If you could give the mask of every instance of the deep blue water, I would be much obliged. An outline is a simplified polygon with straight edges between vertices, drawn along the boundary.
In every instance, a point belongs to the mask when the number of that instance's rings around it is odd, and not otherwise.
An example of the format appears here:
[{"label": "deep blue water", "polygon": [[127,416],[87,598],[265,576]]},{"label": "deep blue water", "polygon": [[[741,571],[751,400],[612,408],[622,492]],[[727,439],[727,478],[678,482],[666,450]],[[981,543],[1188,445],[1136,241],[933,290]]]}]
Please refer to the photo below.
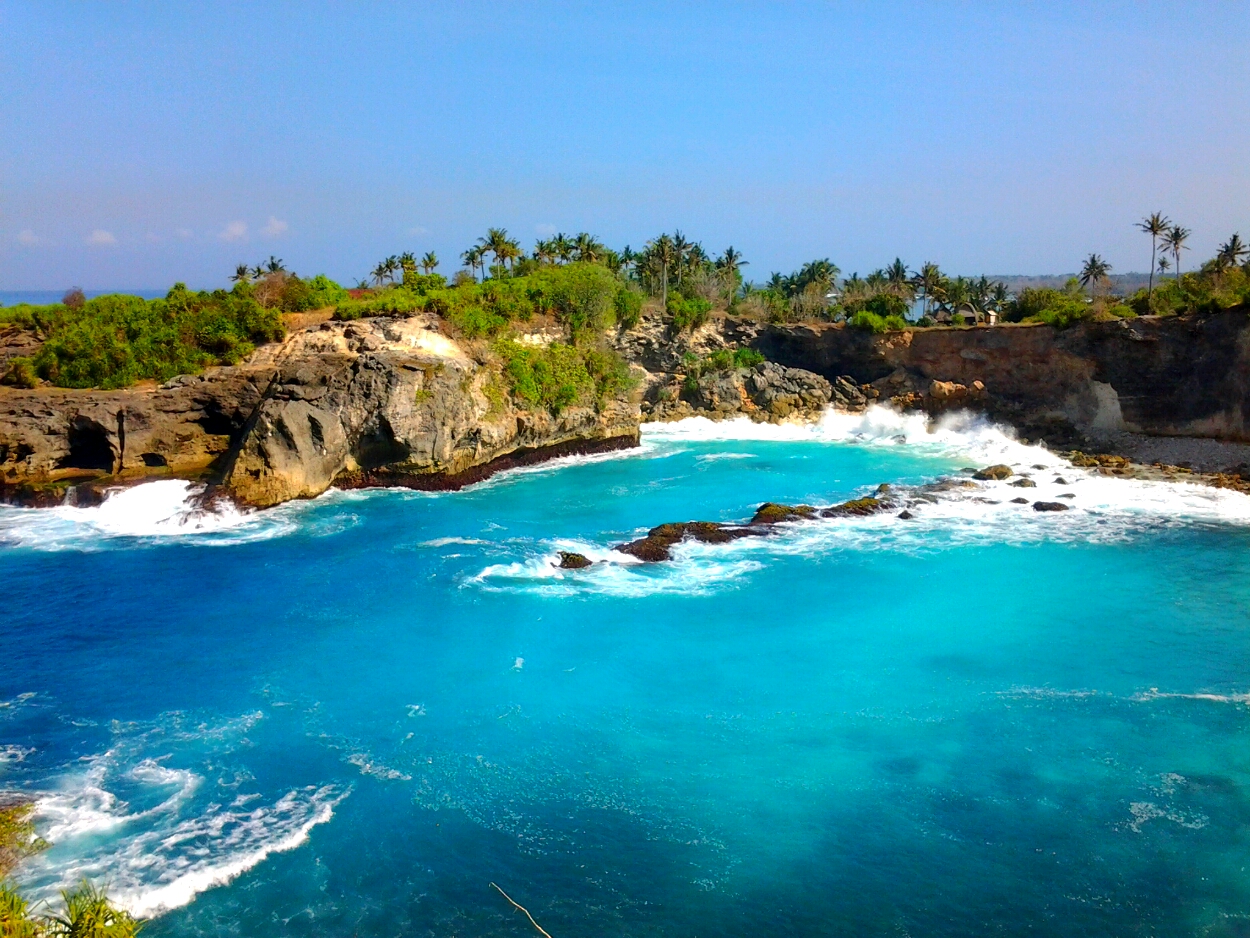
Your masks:
[{"label": "deep blue water", "polygon": [[[982,430],[904,446],[879,427],[858,444],[837,433],[787,440],[652,436],[642,453],[519,471],[457,494],[342,493],[182,537],[153,522],[180,499],[176,484],[135,489],[97,511],[0,512],[1,784],[41,795],[41,828],[56,845],[20,874],[34,893],[90,874],[141,911],[173,906],[150,923],[148,935],[536,935],[489,884],[498,883],[553,935],[1242,935],[1250,922],[1250,512],[1242,495],[1089,477]],[[1048,516],[1011,504],[1008,484],[952,492],[908,522],[887,516],[800,525],[774,539],[683,549],[674,563],[644,568],[609,562],[559,575],[548,564],[560,546],[611,559],[606,548],[664,520],[745,518],[764,499],[829,504],[892,483],[931,480],[992,459],[1010,459],[1039,482],[1029,498],[1074,494],[1072,512]]]}]

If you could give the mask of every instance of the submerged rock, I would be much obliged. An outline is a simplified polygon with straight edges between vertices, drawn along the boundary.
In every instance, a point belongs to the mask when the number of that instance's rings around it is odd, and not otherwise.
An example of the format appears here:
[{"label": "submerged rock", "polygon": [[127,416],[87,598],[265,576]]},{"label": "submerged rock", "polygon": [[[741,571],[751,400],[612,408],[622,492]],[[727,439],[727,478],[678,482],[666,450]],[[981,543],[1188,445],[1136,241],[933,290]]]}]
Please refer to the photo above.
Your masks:
[{"label": "submerged rock", "polygon": [[671,559],[671,547],[687,538],[704,543],[726,543],[748,535],[767,532],[742,526],[710,522],[693,521],[681,523],[666,523],[651,529],[647,536],[615,547],[618,552],[625,553],[647,562],[657,562]]},{"label": "submerged rock", "polygon": [[582,569],[590,566],[594,563],[583,554],[575,552],[563,551],[559,552],[560,560],[558,567],[562,569]]},{"label": "submerged rock", "polygon": [[1026,478],[1022,478],[1010,484],[1014,487],[1024,488],[1031,487],[1036,487],[1036,483],[1032,479]]},{"label": "submerged rock", "polygon": [[874,497],[865,497],[855,499],[827,508],[820,512],[823,518],[851,515],[867,515],[875,513],[890,507],[889,503],[882,498]]},{"label": "submerged rock", "polygon": [[974,473],[973,478],[981,481],[992,480],[1004,480],[1014,475],[1014,471],[1008,466],[1004,464],[998,464],[983,469]]},{"label": "submerged rock", "polygon": [[1011,500],[1011,503],[1016,504],[1029,504],[1029,499],[1022,497],[1018,497]]},{"label": "submerged rock", "polygon": [[906,510],[897,515],[897,519],[904,520],[912,520],[916,517],[910,511]]},{"label": "submerged rock", "polygon": [[1069,510],[1070,506],[1060,502],[1054,502],[1038,501],[1033,503],[1033,510],[1041,512],[1053,512]]}]

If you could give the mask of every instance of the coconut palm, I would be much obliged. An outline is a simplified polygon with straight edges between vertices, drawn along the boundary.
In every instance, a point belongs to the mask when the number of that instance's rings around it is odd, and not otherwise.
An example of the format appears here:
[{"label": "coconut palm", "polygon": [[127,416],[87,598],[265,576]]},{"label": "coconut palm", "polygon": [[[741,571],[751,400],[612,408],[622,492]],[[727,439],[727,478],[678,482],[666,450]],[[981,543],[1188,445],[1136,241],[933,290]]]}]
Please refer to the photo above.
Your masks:
[{"label": "coconut palm", "polygon": [[286,269],[282,260],[271,255],[266,265],[268,273],[275,273],[284,272]]},{"label": "coconut palm", "polygon": [[427,276],[430,274],[439,266],[439,261],[436,255],[433,251],[428,251],[422,257],[419,265]]},{"label": "coconut palm", "polygon": [[260,279],[264,277],[266,272],[264,268],[259,264],[252,268],[251,273],[253,279]]},{"label": "coconut palm", "polygon": [[720,270],[726,282],[727,292],[727,306],[732,307],[737,291],[740,267],[749,265],[749,262],[742,259],[742,255],[730,245],[715,263],[716,268]]},{"label": "coconut palm", "polygon": [[1161,256],[1158,261],[1158,271],[1161,277],[1162,278],[1171,267],[1171,263],[1166,256]]},{"label": "coconut palm", "polygon": [[1152,241],[1152,257],[1148,291],[1148,297],[1152,299],[1153,291],[1153,280],[1158,239],[1166,232],[1170,224],[1170,220],[1163,216],[1161,212],[1156,212],[1137,223],[1137,227],[1144,232],[1150,234]]},{"label": "coconut palm", "polygon": [[1239,233],[1234,233],[1226,243],[1220,246],[1216,258],[1218,268],[1222,270],[1236,266],[1240,263],[1242,258],[1250,254],[1250,248],[1240,238]]},{"label": "coconut palm", "polygon": [[551,263],[555,257],[554,246],[551,240],[538,239],[535,244],[532,254],[533,258],[541,263]]},{"label": "coconut palm", "polygon": [[930,309],[930,304],[934,300],[939,287],[944,278],[938,265],[927,261],[912,279],[913,286],[922,294],[924,315],[928,316]]},{"label": "coconut palm", "polygon": [[836,285],[836,280],[841,271],[830,259],[825,258],[807,262],[800,269],[796,275],[790,278],[792,292],[801,293],[810,285],[814,284],[826,294]]},{"label": "coconut palm", "polygon": [[1165,250],[1171,252],[1174,258],[1174,264],[1176,271],[1176,278],[1179,283],[1181,275],[1180,252],[1189,249],[1185,243],[1192,232],[1179,225],[1174,225],[1165,232],[1163,239]]},{"label": "coconut palm", "polygon": [[589,262],[594,262],[601,259],[605,250],[604,246],[586,232],[579,232],[574,239],[574,248],[578,261]]},{"label": "coconut palm", "polygon": [[1092,296],[1099,284],[1105,280],[1111,271],[1111,265],[1094,252],[1085,261],[1080,274],[1081,285],[1089,287]]},{"label": "coconut palm", "polygon": [[233,282],[240,283],[250,283],[252,276],[251,269],[245,264],[238,264],[234,275],[230,278]]},{"label": "coconut palm", "polygon": [[676,257],[675,261],[677,282],[679,286],[682,284],[683,272],[686,265],[688,252],[693,245],[686,239],[681,231],[677,229],[672,238],[673,249]]},{"label": "coconut palm", "polygon": [[679,262],[674,238],[666,234],[662,234],[647,245],[653,265],[659,269],[661,280],[662,302],[665,309],[667,308],[667,295],[669,271]]},{"label": "coconut palm", "polygon": [[371,272],[371,276],[375,285],[381,287],[388,277],[390,272],[385,260],[378,263]]},{"label": "coconut palm", "polygon": [[553,252],[556,258],[563,263],[570,261],[573,255],[574,245],[573,241],[562,232],[556,234],[552,241]]},{"label": "coconut palm", "polygon": [[475,246],[468,249],[462,253],[461,258],[462,262],[476,274],[477,269],[482,263],[484,255],[483,247]]}]

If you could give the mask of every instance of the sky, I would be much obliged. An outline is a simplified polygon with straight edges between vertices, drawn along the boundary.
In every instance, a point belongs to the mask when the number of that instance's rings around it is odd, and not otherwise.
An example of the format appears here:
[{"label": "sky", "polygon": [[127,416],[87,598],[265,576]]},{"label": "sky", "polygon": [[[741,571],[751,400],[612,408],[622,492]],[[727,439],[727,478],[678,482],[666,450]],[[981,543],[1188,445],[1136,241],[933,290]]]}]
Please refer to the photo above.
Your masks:
[{"label": "sky", "polygon": [[435,250],[447,274],[488,226],[503,226],[526,247],[555,232],[590,232],[617,249],[677,229],[715,255],[731,244],[745,256],[750,280],[827,256],[846,272],[866,273],[900,256],[912,269],[932,260],[951,273],[1032,274],[1074,272],[1090,252],[1101,253],[1119,273],[1149,268],[1149,240],[1133,224],[1156,209],[1194,231],[1185,264],[1198,264],[1235,230],[1250,238],[1250,3],[730,3],[459,4],[0,2],[0,290],[161,288],[179,279],[198,289],[225,286],[236,264],[277,256],[302,275],[325,273],[351,286],[386,255]]}]

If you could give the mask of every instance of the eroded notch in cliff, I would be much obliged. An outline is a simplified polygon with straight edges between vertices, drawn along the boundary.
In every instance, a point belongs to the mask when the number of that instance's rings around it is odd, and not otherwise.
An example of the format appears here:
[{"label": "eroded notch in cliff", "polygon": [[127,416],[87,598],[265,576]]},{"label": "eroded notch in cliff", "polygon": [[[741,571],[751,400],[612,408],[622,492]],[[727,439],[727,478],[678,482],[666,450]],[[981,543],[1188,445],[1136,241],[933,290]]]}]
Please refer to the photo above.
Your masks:
[{"label": "eroded notch in cliff", "polygon": [[106,429],[94,420],[77,415],[71,421],[67,431],[68,453],[57,462],[57,469],[74,469],[112,472],[115,464],[115,454]]},{"label": "eroded notch in cliff", "polygon": [[410,449],[398,440],[388,419],[382,415],[378,415],[362,433],[357,444],[355,457],[360,466],[367,468],[374,468],[390,464],[404,462],[410,455]]}]

